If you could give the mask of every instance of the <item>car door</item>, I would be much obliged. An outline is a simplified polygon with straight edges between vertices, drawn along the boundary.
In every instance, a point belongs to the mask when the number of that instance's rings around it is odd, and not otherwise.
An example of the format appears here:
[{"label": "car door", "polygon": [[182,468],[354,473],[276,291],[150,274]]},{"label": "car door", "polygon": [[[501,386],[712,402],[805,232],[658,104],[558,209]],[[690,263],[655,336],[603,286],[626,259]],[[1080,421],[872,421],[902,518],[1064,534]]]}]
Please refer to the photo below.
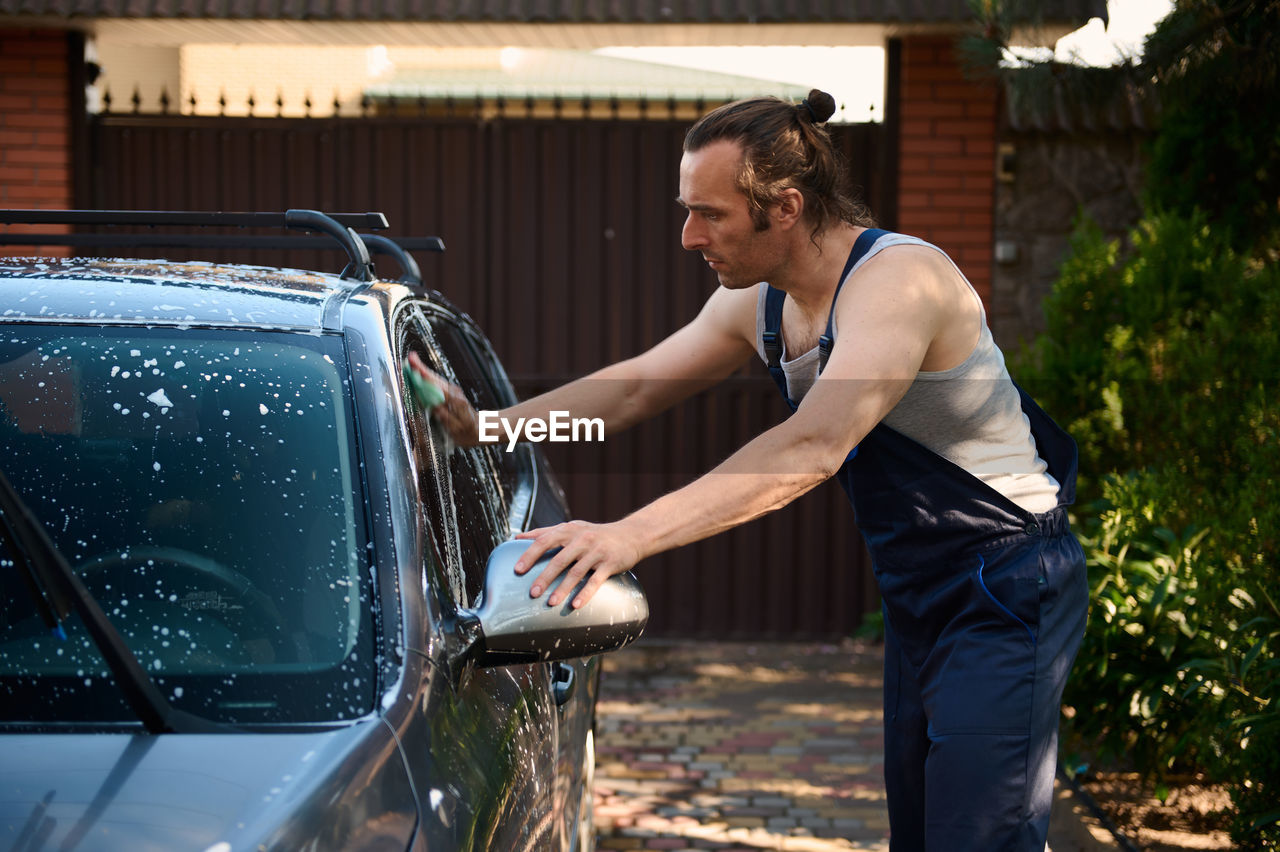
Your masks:
[{"label": "car door", "polygon": [[[454,843],[462,849],[555,849],[561,833],[554,774],[559,744],[559,723],[550,666],[539,664],[483,669],[470,665],[458,666],[447,641],[433,645],[429,694],[423,698],[427,733],[404,744],[420,796],[429,811],[427,834],[446,827]],[[510,466],[490,447],[452,448],[437,424],[410,404],[408,429],[426,547],[425,584],[445,618],[475,606],[482,589],[484,567],[489,553],[510,534],[509,514],[515,499]],[[461,386],[477,407],[492,406],[491,392],[468,359],[456,318],[447,312],[431,311],[428,303],[415,303],[401,313],[395,324],[397,364],[414,351],[435,371]]]},{"label": "car door", "polygon": [[[571,849],[581,833],[575,829],[578,823],[590,834],[592,801],[591,780],[593,761],[592,744],[598,663],[595,658],[547,663],[557,710],[558,743],[555,778],[555,810],[559,823],[563,849]],[[497,498],[506,511],[506,538],[531,527],[555,524],[568,519],[568,510],[545,462],[534,446],[523,442],[510,449],[506,440],[476,448],[484,459],[483,470],[495,488]],[[471,322],[443,310],[427,310],[422,314],[433,338],[477,409],[497,410],[517,403],[515,392],[490,344]]]}]

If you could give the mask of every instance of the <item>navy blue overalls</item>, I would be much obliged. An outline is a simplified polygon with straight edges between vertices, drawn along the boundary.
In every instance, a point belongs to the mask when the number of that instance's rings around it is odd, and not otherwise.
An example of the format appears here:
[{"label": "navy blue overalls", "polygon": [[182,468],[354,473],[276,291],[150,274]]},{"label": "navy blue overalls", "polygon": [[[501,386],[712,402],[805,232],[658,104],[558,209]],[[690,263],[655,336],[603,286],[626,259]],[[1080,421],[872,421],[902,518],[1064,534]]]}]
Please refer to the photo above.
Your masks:
[{"label": "navy blue overalls", "polygon": [[[852,451],[836,476],[853,504],[855,519],[868,547],[881,594],[885,628],[885,774],[890,816],[892,852],[1041,852],[1045,846],[1056,759],[1059,709],[1063,686],[1083,634],[1088,598],[1083,552],[1068,528],[1066,508],[1074,498],[1077,458],[1076,443],[1019,387],[1023,407],[1040,454],[1060,487],[1057,507],[1044,514],[1029,513],[957,465],[880,423]],[[798,405],[787,396],[780,331],[784,293],[770,287],[766,302],[764,345],[770,372],[794,413]],[[841,281],[859,258],[884,231],[868,229],[855,244]],[[823,364],[832,344],[830,318],[821,345]]]}]

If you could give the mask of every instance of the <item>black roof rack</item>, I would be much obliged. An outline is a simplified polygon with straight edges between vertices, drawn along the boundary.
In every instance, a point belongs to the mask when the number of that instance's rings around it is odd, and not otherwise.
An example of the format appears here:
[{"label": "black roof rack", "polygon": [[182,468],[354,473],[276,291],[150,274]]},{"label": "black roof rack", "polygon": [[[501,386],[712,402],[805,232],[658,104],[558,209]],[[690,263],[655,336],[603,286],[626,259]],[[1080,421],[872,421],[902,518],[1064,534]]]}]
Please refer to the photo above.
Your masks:
[{"label": "black roof rack", "polygon": [[350,260],[341,277],[367,282],[374,279],[370,253],[391,255],[402,269],[401,282],[422,285],[420,270],[408,250],[444,251],[444,242],[438,237],[398,238],[356,233],[353,228],[385,229],[389,226],[383,213],[327,213],[295,208],[282,213],[238,212],[94,210],[0,210],[0,224],[97,226],[238,227],[280,227],[324,233],[326,237],[277,237],[253,235],[72,233],[68,234],[0,232],[0,245],[59,245],[71,247],[127,247],[160,246],[202,248],[307,249],[341,248]]}]

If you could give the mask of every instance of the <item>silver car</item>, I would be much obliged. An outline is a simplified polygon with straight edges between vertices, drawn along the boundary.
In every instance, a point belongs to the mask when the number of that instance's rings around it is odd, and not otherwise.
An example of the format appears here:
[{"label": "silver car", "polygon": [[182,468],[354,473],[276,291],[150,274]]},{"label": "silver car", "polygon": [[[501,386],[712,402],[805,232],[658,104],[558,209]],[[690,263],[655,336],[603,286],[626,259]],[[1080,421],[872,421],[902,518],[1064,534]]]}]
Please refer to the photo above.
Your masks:
[{"label": "silver car", "polygon": [[[591,849],[592,728],[600,654],[637,637],[649,611],[634,577],[623,575],[583,610],[552,609],[527,594],[536,570],[518,578],[510,567],[523,547],[512,535],[569,517],[561,491],[535,447],[454,449],[405,386],[401,370],[409,351],[464,388],[477,408],[498,409],[515,401],[512,388],[486,339],[469,319],[413,280],[412,260],[398,252],[408,283],[377,279],[366,249],[381,247],[328,216],[290,211],[278,223],[325,232],[351,255],[344,275],[191,262],[50,258],[0,261],[0,793],[0,848],[102,850]],[[0,211],[0,221],[78,221]],[[161,224],[219,224],[178,217]]]}]

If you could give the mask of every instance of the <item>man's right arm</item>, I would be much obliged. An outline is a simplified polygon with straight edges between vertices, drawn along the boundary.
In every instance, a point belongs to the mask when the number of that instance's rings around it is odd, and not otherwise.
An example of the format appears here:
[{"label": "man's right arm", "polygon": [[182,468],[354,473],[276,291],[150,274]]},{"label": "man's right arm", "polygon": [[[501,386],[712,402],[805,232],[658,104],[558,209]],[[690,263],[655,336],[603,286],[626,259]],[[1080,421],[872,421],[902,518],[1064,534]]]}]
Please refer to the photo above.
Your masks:
[{"label": "man's right arm", "polygon": [[[653,416],[726,378],[754,354],[756,288],[734,291],[718,287],[694,320],[644,353],[606,367],[500,412],[501,417],[514,423],[519,417],[549,419],[551,411],[564,411],[574,418],[598,418],[604,421],[606,434],[614,434]],[[474,412],[459,410],[459,402],[465,403],[459,390],[450,386],[442,388],[446,393],[446,405],[454,403],[451,411],[437,411],[437,416],[458,442],[469,446],[478,442]]]}]

